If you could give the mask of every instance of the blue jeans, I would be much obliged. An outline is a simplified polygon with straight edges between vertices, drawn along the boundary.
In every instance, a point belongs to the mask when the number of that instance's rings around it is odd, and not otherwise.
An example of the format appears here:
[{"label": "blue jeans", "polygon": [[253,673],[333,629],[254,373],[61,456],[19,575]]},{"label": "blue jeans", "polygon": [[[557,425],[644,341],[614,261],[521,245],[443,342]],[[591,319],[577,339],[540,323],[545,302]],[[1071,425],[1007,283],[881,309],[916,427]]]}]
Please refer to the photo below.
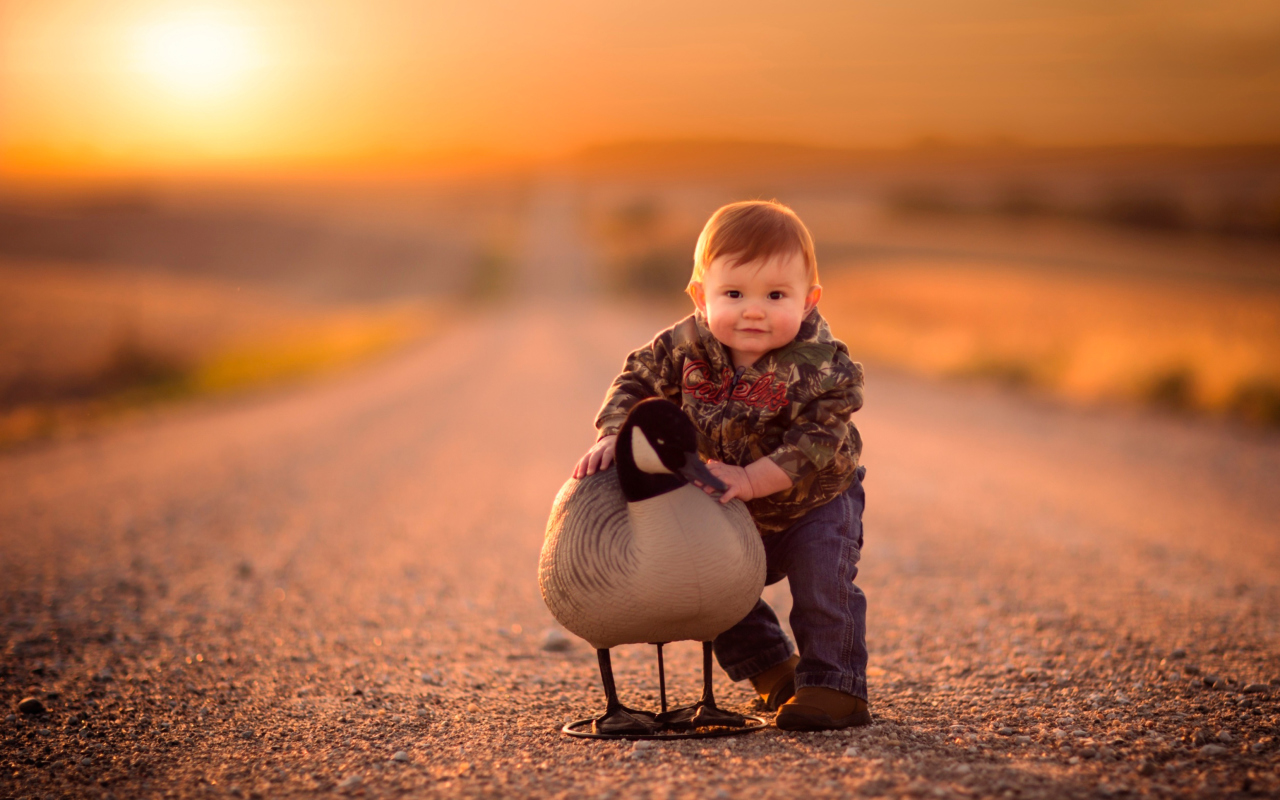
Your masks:
[{"label": "blue jeans", "polygon": [[[800,653],[795,682],[796,687],[826,687],[867,699],[866,597],[854,583],[863,542],[862,521],[865,499],[862,483],[866,467],[858,467],[854,483],[843,494],[813,510],[785,530],[762,536],[766,552],[766,585],[788,578],[793,598],[790,622]],[[743,620],[713,640],[714,652],[721,666],[734,681],[745,680],[787,660],[794,651],[773,610],[762,598]]]}]

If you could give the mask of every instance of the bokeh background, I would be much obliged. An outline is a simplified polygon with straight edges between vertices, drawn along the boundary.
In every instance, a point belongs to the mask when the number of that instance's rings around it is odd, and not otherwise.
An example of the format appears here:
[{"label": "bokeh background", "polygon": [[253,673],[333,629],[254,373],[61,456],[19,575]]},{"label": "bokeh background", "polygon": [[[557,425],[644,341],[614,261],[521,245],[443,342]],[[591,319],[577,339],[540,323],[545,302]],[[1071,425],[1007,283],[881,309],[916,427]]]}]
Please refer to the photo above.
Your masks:
[{"label": "bokeh background", "polygon": [[[0,447],[68,436],[138,410],[311,378],[435,334],[480,305],[552,302],[579,294],[666,306],[678,318],[697,231],[712,209],[732,199],[776,198],[793,206],[814,230],[825,291],[822,309],[857,357],[875,366],[951,380],[980,381],[1059,401],[1194,415],[1265,437],[1280,421],[1280,5],[1262,0],[1206,4],[1190,0],[810,2],[426,3],[389,0],[172,1],[0,0]],[[572,269],[521,261],[546,226],[574,239]]]},{"label": "bokeh background", "polygon": [[[593,0],[0,0],[0,708],[0,797],[306,797],[765,798],[906,797],[1280,797],[1280,142],[1280,4],[1273,0]],[[871,728],[798,738],[776,731],[651,748],[567,741],[559,726],[600,711],[597,654],[552,619],[534,580],[550,501],[594,438],[591,419],[626,352],[691,310],[683,291],[699,227],[720,204],[769,197],[793,205],[815,234],[826,318],[867,370],[866,406],[854,417],[865,438],[869,498],[859,585],[867,594]],[[645,709],[660,703],[652,648],[633,644],[613,651],[623,702]],[[664,653],[671,701],[702,692],[701,647],[676,641]],[[716,697],[736,711],[753,708],[753,690],[713,669]],[[791,599],[785,579],[764,592],[785,620]]]}]

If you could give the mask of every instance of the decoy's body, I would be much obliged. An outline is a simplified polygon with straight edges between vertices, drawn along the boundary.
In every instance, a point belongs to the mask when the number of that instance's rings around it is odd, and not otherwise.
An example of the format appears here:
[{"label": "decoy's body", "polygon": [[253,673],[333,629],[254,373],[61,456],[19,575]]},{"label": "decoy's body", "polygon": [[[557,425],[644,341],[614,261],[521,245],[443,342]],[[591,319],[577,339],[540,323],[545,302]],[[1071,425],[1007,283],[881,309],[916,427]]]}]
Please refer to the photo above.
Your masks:
[{"label": "decoy's body", "polygon": [[[540,588],[550,611],[565,628],[591,643],[599,652],[609,709],[596,723],[597,731],[635,734],[708,724],[733,725],[743,718],[717,710],[710,692],[710,641],[745,617],[759,598],[764,583],[765,557],[759,533],[744,504],[736,499],[725,505],[690,483],[691,479],[724,490],[697,456],[696,429],[680,409],[668,401],[653,399],[636,405],[619,435],[616,457],[617,466],[565,484],[553,504],[540,561]],[[698,705],[658,716],[621,707],[613,688],[608,649],[625,643],[661,643],[693,639],[704,643],[704,698]]]},{"label": "decoy's body", "polygon": [[566,484],[555,501],[541,560],[541,588],[551,612],[566,628],[601,650],[624,644],[689,640],[710,641],[745,617],[759,598],[764,582],[764,557],[759,535],[744,504],[734,501],[724,506],[691,483],[659,496],[627,503],[614,468]]}]

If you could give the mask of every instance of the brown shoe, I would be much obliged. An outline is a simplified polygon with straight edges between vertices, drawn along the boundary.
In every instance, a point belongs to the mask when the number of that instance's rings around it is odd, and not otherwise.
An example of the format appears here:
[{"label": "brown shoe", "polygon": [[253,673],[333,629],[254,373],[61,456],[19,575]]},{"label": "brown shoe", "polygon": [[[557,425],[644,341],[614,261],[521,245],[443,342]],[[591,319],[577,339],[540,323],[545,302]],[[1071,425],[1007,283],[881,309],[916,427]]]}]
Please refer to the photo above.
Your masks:
[{"label": "brown shoe", "polygon": [[776,727],[781,730],[794,731],[814,731],[831,730],[869,725],[871,719],[866,700],[839,691],[823,687],[803,687],[796,692],[794,697],[782,706],[775,720]]},{"label": "brown shoe", "polygon": [[795,694],[794,682],[795,668],[800,659],[796,654],[785,661],[749,679],[757,692],[761,701],[769,711],[776,711]]}]

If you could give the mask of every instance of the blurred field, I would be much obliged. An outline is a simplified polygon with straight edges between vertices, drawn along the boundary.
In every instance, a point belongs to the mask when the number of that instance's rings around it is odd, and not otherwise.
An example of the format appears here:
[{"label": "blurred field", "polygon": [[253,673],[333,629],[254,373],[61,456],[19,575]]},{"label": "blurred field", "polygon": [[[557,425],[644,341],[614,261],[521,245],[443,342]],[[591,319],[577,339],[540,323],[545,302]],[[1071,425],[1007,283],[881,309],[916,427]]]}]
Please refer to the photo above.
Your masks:
[{"label": "blurred field", "polygon": [[386,351],[435,330],[442,317],[441,305],[421,299],[360,302],[304,300],[255,284],[239,286],[224,280],[117,268],[106,270],[77,265],[40,263],[0,263],[0,442],[0,446],[74,431],[123,411],[181,398],[224,393],[281,383],[332,371]]},{"label": "blurred field", "polygon": [[383,353],[436,330],[456,303],[491,300],[507,289],[511,243],[524,200],[520,180],[471,177],[466,180],[209,185],[177,182],[140,185],[62,187],[0,196],[0,445],[73,433],[111,417],[160,403],[269,386],[330,372]]},{"label": "blurred field", "polygon": [[[528,301],[550,290],[602,288],[612,295],[688,308],[684,294],[695,238],[708,215],[725,201],[774,197],[796,208],[815,234],[825,295],[822,308],[859,358],[933,377],[985,380],[1086,403],[1119,402],[1280,425],[1280,239],[1273,212],[1280,194],[1280,151],[1275,148],[1144,151],[919,150],[877,154],[744,143],[596,148],[540,172],[489,173],[433,179],[206,185],[170,183],[9,193],[0,201],[0,443],[54,435],[139,405],[243,389],[325,372],[388,350],[439,326],[443,310],[477,302]],[[574,248],[523,264],[538,241],[551,235]],[[552,190],[558,212],[531,218],[529,198]],[[572,217],[572,231],[549,230]]]},{"label": "blurred field", "polygon": [[836,332],[860,358],[904,367],[929,376],[991,379],[1014,387],[1042,389],[1077,401],[1124,401],[1234,416],[1254,422],[1280,424],[1280,290],[1243,288],[1189,281],[1160,281],[1144,278],[1053,273],[1000,263],[980,265],[923,260],[860,265],[855,269],[828,271],[822,308]]}]

